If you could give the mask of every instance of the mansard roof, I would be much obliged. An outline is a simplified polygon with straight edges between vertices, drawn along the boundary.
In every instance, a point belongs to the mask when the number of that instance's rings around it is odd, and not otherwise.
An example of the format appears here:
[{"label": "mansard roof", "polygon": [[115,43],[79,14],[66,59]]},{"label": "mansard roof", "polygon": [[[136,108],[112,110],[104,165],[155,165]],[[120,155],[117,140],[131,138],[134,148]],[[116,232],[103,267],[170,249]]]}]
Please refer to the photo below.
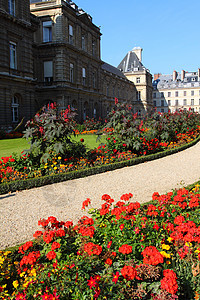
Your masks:
[{"label": "mansard roof", "polygon": [[119,77],[124,78],[122,79],[127,79],[126,77],[120,70],[113,66],[105,62],[104,61],[101,67],[102,69],[108,72],[118,76]]},{"label": "mansard roof", "polygon": [[129,51],[121,62],[118,66],[117,68],[121,71],[124,72],[141,71],[144,71],[142,70],[146,69],[141,62],[133,50],[131,51]]}]

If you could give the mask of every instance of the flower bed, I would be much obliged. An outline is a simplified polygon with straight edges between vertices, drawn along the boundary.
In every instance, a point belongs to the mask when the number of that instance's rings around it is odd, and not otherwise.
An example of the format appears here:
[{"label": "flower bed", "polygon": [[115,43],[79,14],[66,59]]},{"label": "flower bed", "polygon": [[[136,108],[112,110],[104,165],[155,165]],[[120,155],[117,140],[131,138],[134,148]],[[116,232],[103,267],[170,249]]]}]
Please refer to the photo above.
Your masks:
[{"label": "flower bed", "polygon": [[[2,299],[121,299],[151,299],[155,300],[190,299],[199,299],[200,289],[200,273],[199,269],[200,251],[200,238],[199,215],[200,193],[198,185],[191,192],[184,188],[164,195],[153,194],[152,201],[141,206],[138,202],[131,202],[132,194],[124,194],[117,203],[108,195],[102,195],[103,204],[100,209],[89,209],[91,217],[83,216],[74,227],[72,221],[59,221],[52,216],[45,220],[39,220],[38,224],[42,226],[43,230],[35,232],[34,236],[35,240],[20,246],[18,250],[1,252],[0,261],[0,271],[2,275],[0,282],[0,295]],[[82,210],[91,204],[91,200],[87,199],[83,202]]]},{"label": "flower bed", "polygon": [[[177,150],[185,149],[185,145],[191,145],[198,139],[200,130],[199,122],[200,116],[195,113],[182,111],[178,113],[156,114],[143,120],[139,119],[136,114],[132,113],[130,107],[116,103],[116,109],[111,112],[107,126],[100,131],[106,135],[106,143],[93,150],[88,150],[85,145],[82,136],[79,141],[71,139],[72,134],[78,133],[74,120],[75,112],[69,107],[64,111],[59,112],[54,104],[48,107],[44,107],[40,113],[36,114],[34,118],[26,124],[27,128],[24,135],[30,142],[30,149],[19,157],[16,156],[4,157],[0,160],[0,193],[12,191],[23,188],[23,184],[14,183],[10,189],[10,183],[47,176],[56,176],[62,179],[71,177],[66,175],[74,172],[79,171],[83,171],[84,176],[96,173],[97,168],[100,173],[109,166],[109,171],[118,166],[122,168],[122,161],[125,165],[132,165],[140,161],[153,159],[152,155],[157,154],[154,158],[162,157],[161,153],[170,154]],[[100,121],[96,124],[94,120],[89,120],[87,123],[87,133],[94,133],[96,129],[91,130],[91,126],[100,126]],[[41,186],[36,181],[29,187]],[[93,168],[95,172],[87,170]],[[39,182],[45,182],[45,178]],[[7,184],[6,188],[3,184]]]}]

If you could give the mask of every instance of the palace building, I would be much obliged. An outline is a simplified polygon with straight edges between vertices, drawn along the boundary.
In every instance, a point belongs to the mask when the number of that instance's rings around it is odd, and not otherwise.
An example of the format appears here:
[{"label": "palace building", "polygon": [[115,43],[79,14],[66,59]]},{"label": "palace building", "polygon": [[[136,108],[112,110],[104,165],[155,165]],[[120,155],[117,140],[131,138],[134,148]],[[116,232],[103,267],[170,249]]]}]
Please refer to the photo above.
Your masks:
[{"label": "palace building", "polygon": [[0,49],[1,53],[0,64],[0,127],[14,127],[24,119],[24,122],[29,119],[43,106],[51,102],[56,102],[60,109],[64,109],[69,105],[77,110],[79,121],[85,120],[86,116],[97,118],[105,118],[114,104],[114,99],[118,98],[119,102],[126,102],[133,105],[136,111],[143,113],[152,106],[150,93],[142,90],[149,84],[142,78],[150,74],[136,58],[138,65],[137,76],[141,80],[140,84],[135,83],[128,71],[120,67],[116,68],[101,60],[100,45],[101,33],[99,27],[94,24],[91,16],[73,2],[68,0],[55,0],[45,1],[33,0],[29,2],[24,0],[2,0],[0,4]]}]

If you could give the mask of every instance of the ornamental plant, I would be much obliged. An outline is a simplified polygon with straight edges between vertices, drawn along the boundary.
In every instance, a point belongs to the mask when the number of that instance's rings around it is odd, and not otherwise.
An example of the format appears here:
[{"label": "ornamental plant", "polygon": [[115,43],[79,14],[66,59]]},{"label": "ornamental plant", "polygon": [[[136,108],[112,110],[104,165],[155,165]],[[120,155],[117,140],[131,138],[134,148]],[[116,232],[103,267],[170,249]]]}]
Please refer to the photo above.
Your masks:
[{"label": "ornamental plant", "polygon": [[[199,269],[200,251],[200,230],[199,226],[200,200],[199,185],[191,191],[184,188],[163,195],[153,194],[152,201],[143,205],[137,202],[131,202],[133,195],[129,193],[122,195],[119,201],[115,202],[109,195],[104,194],[101,199],[103,203],[99,209],[89,209],[90,216],[83,216],[74,226],[72,221],[59,221],[53,216],[46,219],[39,220],[38,225],[42,226],[41,230],[36,231],[34,235],[35,240],[27,242],[19,247],[15,252],[0,252],[0,271],[2,275],[0,279],[0,295],[2,299],[91,299],[150,299],[154,300],[198,299],[200,288],[200,273]],[[90,198],[83,202],[82,211],[92,204]]]},{"label": "ornamental plant", "polygon": [[147,115],[139,118],[137,115],[132,112],[132,108],[130,105],[118,103],[117,97],[115,100],[115,106],[109,116],[109,120],[106,126],[114,129],[107,134],[107,147],[113,154],[129,150],[137,155],[145,155],[162,151],[171,143],[179,142],[183,135],[192,136],[196,130],[199,130],[200,116],[198,113],[193,113],[191,110],[187,111],[181,110],[174,113],[169,112],[167,113],[160,113],[156,112],[151,115]]},{"label": "ornamental plant", "polygon": [[135,153],[139,153],[139,151],[142,147],[141,137],[144,130],[143,125],[143,121],[140,120],[137,115],[132,112],[132,106],[123,103],[123,104],[118,103],[118,99],[115,97],[115,106],[110,113],[108,118],[108,122],[106,126],[108,128],[113,128],[113,131],[108,133],[107,142],[108,148],[114,152],[114,153],[119,152],[130,150]]},{"label": "ornamental plant", "polygon": [[62,154],[66,156],[71,156],[71,149],[69,145],[72,144],[70,137],[74,131],[74,122],[75,112],[71,110],[70,105],[66,110],[62,111],[58,110],[55,103],[50,103],[52,104],[42,108],[41,112],[36,114],[32,120],[27,122],[26,126],[26,130],[24,133],[24,137],[30,141],[31,146],[29,150],[30,157],[35,163],[47,162],[47,160],[56,154]]}]

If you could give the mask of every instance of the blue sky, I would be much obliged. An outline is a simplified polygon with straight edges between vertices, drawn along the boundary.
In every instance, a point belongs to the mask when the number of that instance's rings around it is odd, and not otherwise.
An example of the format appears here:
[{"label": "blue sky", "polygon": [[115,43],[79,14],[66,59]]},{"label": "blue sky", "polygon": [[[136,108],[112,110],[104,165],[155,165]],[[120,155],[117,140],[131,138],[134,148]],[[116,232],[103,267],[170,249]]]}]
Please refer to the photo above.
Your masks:
[{"label": "blue sky", "polygon": [[101,59],[115,66],[119,64],[128,51],[132,50],[134,46],[139,46],[143,48],[142,63],[150,70],[152,74],[156,73],[169,74],[175,70],[180,72],[183,68],[186,71],[196,71],[200,65],[199,56],[200,58],[200,24],[199,20],[200,8],[200,0],[139,0],[125,0],[121,1],[117,0],[76,0],[75,3],[93,17],[93,23],[98,26],[101,26]]}]

